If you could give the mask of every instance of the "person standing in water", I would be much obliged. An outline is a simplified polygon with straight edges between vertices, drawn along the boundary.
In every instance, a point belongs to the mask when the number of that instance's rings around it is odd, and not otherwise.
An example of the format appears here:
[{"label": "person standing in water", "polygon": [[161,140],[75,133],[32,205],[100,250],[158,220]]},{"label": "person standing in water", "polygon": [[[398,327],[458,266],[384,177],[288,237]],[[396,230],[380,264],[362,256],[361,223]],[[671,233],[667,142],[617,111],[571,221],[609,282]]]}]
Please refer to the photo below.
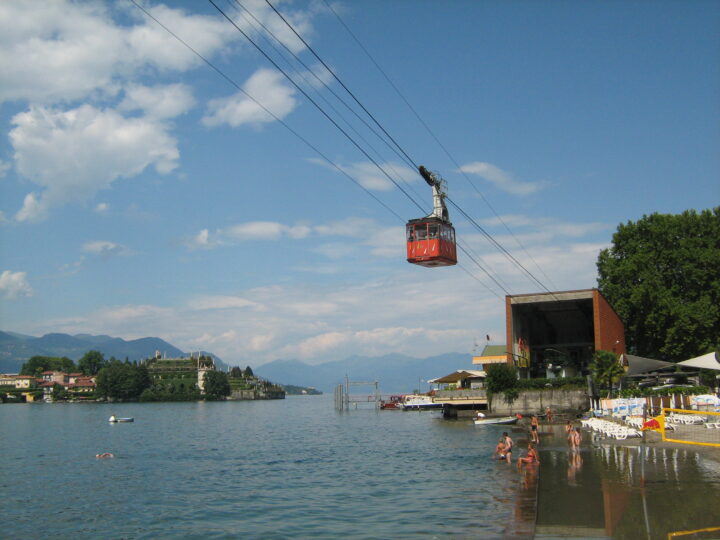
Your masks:
[{"label": "person standing in water", "polygon": [[502,439],[504,446],[505,460],[506,458],[507,463],[511,463],[512,459],[511,455],[513,446],[513,442],[507,432],[503,432]]},{"label": "person standing in water", "polygon": [[539,422],[538,423],[538,418],[536,415],[532,415],[531,420],[531,439],[533,443],[538,444],[539,444],[538,426]]}]

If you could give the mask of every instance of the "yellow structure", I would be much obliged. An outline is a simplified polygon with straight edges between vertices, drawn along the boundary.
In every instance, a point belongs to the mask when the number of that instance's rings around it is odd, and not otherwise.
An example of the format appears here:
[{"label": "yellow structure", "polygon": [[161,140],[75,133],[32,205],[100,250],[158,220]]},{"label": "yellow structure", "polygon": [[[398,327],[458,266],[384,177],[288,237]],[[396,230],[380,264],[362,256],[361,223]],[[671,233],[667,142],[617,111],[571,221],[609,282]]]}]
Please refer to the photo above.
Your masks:
[{"label": "yellow structure", "polygon": [[660,431],[663,441],[703,446],[720,447],[720,412],[666,408],[662,408]]}]

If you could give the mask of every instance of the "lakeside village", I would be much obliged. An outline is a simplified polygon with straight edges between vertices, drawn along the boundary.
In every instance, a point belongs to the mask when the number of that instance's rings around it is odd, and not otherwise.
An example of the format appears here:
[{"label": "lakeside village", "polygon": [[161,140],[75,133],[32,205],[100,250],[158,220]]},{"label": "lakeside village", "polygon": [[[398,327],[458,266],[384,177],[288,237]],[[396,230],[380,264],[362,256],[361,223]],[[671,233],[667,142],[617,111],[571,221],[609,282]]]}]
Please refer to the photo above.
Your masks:
[{"label": "lakeside village", "polygon": [[[142,401],[250,400],[273,399],[285,399],[286,391],[283,387],[255,376],[249,366],[244,370],[238,367],[231,368],[227,373],[217,369],[212,357],[200,354],[179,358],[164,358],[159,351],[151,358],[138,362],[120,361],[114,358],[106,361],[99,351],[89,351],[75,364],[71,359],[64,357],[34,356],[23,365],[20,374],[0,374],[0,397],[4,403],[35,402]],[[294,389],[301,393],[312,393],[313,389]]]}]

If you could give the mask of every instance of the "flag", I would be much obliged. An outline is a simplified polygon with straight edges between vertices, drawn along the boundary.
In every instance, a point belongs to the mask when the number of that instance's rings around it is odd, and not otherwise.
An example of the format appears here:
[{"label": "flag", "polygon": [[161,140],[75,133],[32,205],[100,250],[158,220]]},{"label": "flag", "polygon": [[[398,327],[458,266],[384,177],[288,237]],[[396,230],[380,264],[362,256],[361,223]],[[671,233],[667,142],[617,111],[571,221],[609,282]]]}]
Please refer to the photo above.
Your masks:
[{"label": "flag", "polygon": [[645,431],[646,430],[655,430],[657,431],[661,429],[662,421],[662,415],[653,418],[643,423],[641,430]]}]

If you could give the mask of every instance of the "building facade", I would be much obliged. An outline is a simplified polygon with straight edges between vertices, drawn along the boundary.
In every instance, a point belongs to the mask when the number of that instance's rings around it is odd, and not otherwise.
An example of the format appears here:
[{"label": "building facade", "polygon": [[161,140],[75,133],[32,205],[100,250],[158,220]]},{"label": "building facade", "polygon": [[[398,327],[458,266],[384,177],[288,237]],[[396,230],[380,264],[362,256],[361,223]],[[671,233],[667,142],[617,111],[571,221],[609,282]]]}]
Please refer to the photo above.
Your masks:
[{"label": "building facade", "polygon": [[582,290],[506,296],[506,361],[517,368],[522,378],[539,377],[568,377],[586,375],[594,353],[599,350],[611,351],[619,355],[626,352],[623,323],[608,302],[597,289]]}]

